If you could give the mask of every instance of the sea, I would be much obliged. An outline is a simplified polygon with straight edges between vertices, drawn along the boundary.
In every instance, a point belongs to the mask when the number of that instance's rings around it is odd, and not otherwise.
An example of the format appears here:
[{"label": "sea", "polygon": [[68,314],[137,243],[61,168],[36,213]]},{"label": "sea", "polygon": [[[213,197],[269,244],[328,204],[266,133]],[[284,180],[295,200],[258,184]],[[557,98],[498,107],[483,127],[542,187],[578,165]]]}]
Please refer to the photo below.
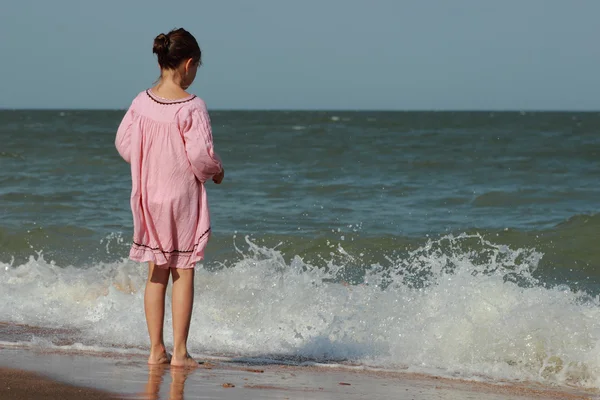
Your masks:
[{"label": "sea", "polygon": [[[195,301],[189,343],[193,356],[280,363],[353,366],[495,382],[530,381],[551,385],[600,388],[600,113],[533,112],[211,111],[215,147],[226,166],[223,184],[207,183],[213,231],[204,260],[196,266]],[[142,302],[148,266],[127,259],[132,237],[129,166],[119,156],[114,146],[115,132],[125,111],[49,110],[0,110],[0,345],[78,351],[147,353],[148,339]],[[172,343],[170,311],[166,313],[166,343]]]}]

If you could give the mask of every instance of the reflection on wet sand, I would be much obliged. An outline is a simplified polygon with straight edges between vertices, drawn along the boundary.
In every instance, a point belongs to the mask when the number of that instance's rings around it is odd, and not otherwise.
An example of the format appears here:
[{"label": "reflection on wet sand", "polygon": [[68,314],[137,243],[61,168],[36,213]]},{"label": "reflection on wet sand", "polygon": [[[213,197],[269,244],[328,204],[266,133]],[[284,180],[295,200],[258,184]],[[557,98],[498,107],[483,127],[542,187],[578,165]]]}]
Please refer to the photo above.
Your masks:
[{"label": "reflection on wet sand", "polygon": [[170,371],[171,380],[169,390],[169,400],[184,400],[184,392],[185,382],[190,374],[194,371],[193,369],[173,368],[166,364],[160,365],[148,365],[148,380],[145,386],[144,395],[145,400],[160,400],[160,390],[163,384],[165,375]]}]

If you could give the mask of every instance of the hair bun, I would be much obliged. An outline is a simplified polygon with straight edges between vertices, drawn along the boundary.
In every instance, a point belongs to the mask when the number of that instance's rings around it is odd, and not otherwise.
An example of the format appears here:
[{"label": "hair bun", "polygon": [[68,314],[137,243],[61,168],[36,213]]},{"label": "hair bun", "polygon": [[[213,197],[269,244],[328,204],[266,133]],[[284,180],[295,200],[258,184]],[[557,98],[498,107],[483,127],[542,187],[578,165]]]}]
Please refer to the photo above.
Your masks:
[{"label": "hair bun", "polygon": [[168,34],[160,33],[154,40],[153,49],[153,53],[157,55],[158,63],[162,70],[174,70],[181,66],[182,62],[192,59],[196,64],[201,65],[201,51],[197,42],[192,34],[182,28],[171,30]]},{"label": "hair bun", "polygon": [[155,38],[153,46],[153,53],[158,54],[156,55],[164,54],[168,53],[170,41],[169,36],[162,33]]}]

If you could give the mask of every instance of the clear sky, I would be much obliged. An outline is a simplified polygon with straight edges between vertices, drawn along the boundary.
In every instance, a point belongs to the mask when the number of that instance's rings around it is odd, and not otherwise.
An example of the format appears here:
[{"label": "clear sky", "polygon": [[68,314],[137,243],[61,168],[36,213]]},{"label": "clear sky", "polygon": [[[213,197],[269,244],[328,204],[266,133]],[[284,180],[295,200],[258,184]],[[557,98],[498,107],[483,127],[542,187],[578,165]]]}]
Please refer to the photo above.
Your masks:
[{"label": "clear sky", "polygon": [[204,64],[191,90],[205,99],[210,109],[284,109],[503,110],[600,110],[600,0],[383,0],[118,0],[11,0],[0,5],[0,73],[2,77],[0,108],[125,108],[138,92],[152,85],[159,72],[151,49],[155,35],[182,26],[194,34],[202,47]]}]

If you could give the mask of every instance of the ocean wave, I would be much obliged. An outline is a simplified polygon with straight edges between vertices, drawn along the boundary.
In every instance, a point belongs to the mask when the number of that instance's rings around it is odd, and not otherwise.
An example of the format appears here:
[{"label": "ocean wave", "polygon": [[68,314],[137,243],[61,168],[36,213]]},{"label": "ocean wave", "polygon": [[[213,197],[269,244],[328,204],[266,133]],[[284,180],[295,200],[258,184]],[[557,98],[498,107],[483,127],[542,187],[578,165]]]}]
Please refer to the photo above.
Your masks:
[{"label": "ocean wave", "polygon": [[[463,234],[431,240],[401,256],[390,253],[383,255],[388,264],[366,264],[346,250],[344,242],[330,244],[330,257],[317,266],[299,256],[287,257],[278,248],[259,245],[247,237],[235,246],[238,260],[197,268],[195,308],[189,340],[191,351],[214,355],[359,363],[370,366],[466,377],[488,377],[492,379],[536,380],[547,383],[597,388],[600,384],[600,362],[596,356],[600,342],[600,313],[598,297],[563,286],[547,286],[535,274],[544,255],[533,248],[518,248],[495,243],[477,234]],[[74,346],[73,342],[108,348],[147,348],[147,338],[143,309],[143,294],[146,267],[124,260],[80,268],[56,265],[39,255],[20,265],[0,264],[0,297],[0,321],[46,327],[47,342],[37,340],[37,345]],[[166,340],[171,343],[170,329],[166,329]],[[354,273],[354,283],[345,279]],[[24,335],[12,335],[22,342]],[[7,342],[6,332],[0,340]]]},{"label": "ocean wave", "polygon": [[25,160],[25,158],[23,155],[16,153],[0,151],[0,158],[10,158],[14,159]]},{"label": "ocean wave", "polygon": [[[582,214],[573,216],[549,228],[536,230],[500,229],[481,229],[473,228],[453,233],[455,236],[461,233],[476,235],[513,248],[532,248],[544,254],[536,271],[536,277],[545,283],[566,284],[600,294],[600,253],[596,244],[596,233],[600,228],[600,214],[586,215]],[[297,255],[313,266],[325,266],[325,260],[337,256],[334,250],[338,243],[356,260],[355,269],[347,268],[345,280],[352,283],[361,279],[366,267],[375,264],[390,266],[389,258],[403,258],[413,251],[439,235],[413,236],[385,235],[373,235],[364,229],[361,224],[350,224],[342,228],[314,233],[299,230],[295,233],[285,234],[253,234],[251,238],[257,244],[271,248],[277,248],[288,262]],[[116,231],[120,226],[106,224],[101,227],[115,231],[103,237],[96,230],[76,225],[57,225],[41,226],[34,223],[24,226],[0,225],[0,261],[17,265],[25,263],[30,257],[41,251],[46,259],[61,265],[94,265],[99,262],[114,262],[126,257],[131,243],[127,233]],[[230,263],[238,259],[239,255],[233,244],[238,238],[216,232],[209,243],[207,265]],[[482,249],[478,241],[461,241],[462,252],[478,252]],[[441,241],[441,246],[449,246],[450,242]],[[457,250],[449,247],[443,251],[450,252]]]}]

